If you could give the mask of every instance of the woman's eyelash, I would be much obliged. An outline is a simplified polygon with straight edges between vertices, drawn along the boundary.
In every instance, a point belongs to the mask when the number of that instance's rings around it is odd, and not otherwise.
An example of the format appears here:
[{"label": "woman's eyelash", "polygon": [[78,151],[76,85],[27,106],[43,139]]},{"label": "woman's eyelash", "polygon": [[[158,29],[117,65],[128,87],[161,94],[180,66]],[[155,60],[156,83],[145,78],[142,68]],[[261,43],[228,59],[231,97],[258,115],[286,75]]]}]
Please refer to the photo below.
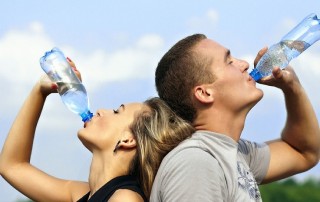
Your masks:
[{"label": "woman's eyelash", "polygon": [[117,114],[120,112],[117,110],[113,109],[113,111],[116,115]]}]

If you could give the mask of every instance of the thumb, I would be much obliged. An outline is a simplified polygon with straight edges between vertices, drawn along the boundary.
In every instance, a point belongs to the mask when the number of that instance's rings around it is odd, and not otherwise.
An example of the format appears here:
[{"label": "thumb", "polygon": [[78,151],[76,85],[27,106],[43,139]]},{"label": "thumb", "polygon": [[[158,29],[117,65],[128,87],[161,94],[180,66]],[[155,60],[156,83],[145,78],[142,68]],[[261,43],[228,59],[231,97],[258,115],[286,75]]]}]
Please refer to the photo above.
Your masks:
[{"label": "thumb", "polygon": [[273,77],[276,79],[281,79],[283,75],[283,73],[279,67],[274,67],[272,71]]}]

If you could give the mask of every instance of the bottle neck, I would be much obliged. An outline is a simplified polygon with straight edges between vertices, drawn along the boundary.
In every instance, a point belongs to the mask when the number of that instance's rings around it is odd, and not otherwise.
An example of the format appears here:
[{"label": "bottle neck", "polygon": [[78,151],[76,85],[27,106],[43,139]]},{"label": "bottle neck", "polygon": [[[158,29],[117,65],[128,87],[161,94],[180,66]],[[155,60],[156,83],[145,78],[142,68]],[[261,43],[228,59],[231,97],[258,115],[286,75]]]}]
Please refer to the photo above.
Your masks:
[{"label": "bottle neck", "polygon": [[263,76],[261,74],[256,67],[255,69],[254,69],[250,72],[250,76],[256,81],[260,80]]},{"label": "bottle neck", "polygon": [[93,116],[93,113],[89,112],[91,111],[89,110],[79,115],[82,117],[82,121],[85,122],[87,122],[91,120]]}]

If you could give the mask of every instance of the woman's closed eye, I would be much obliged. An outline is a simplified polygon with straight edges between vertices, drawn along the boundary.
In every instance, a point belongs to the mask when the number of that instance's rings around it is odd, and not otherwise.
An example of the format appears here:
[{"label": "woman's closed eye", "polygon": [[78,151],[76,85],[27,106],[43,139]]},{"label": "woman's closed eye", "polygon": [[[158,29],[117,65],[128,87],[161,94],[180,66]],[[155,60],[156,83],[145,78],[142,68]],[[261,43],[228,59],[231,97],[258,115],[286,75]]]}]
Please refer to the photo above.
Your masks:
[{"label": "woman's closed eye", "polygon": [[119,108],[115,110],[114,108],[113,110],[114,114],[118,114],[120,109],[122,108],[124,111],[124,104],[121,104]]}]

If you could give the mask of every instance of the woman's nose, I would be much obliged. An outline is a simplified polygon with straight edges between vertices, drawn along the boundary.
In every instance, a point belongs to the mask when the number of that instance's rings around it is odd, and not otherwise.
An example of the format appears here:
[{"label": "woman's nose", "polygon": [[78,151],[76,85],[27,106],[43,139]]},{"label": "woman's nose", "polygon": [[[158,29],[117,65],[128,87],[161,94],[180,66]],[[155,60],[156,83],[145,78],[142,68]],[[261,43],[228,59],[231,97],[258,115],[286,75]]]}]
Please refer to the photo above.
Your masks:
[{"label": "woman's nose", "polygon": [[100,109],[96,111],[96,116],[102,116],[104,114],[104,110]]}]

